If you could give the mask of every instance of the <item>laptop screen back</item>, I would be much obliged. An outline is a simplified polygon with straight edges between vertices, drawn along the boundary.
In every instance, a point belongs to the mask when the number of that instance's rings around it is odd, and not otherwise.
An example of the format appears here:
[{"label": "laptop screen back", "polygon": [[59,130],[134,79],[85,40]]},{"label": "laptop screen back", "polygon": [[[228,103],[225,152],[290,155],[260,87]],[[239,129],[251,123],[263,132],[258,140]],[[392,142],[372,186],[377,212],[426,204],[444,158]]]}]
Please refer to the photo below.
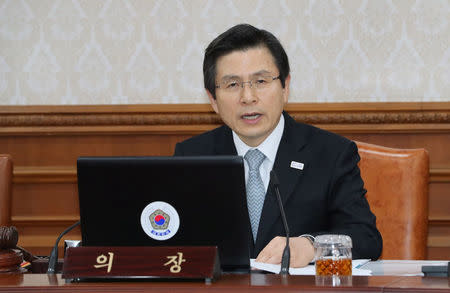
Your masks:
[{"label": "laptop screen back", "polygon": [[190,246],[205,245],[218,246],[221,265],[224,270],[249,268],[249,243],[250,231],[245,192],[245,179],[242,156],[203,156],[201,157],[80,157],[77,162],[78,184],[82,240],[83,246]]}]

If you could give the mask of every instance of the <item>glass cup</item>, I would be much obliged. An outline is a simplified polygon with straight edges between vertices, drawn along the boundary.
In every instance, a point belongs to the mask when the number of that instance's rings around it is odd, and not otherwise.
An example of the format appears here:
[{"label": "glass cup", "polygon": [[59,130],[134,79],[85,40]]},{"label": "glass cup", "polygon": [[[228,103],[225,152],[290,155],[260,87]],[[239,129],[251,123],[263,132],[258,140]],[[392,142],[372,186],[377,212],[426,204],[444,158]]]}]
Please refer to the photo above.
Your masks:
[{"label": "glass cup", "polygon": [[316,276],[352,276],[352,241],[350,237],[346,235],[320,235],[315,237],[314,245],[315,251],[315,260]]}]

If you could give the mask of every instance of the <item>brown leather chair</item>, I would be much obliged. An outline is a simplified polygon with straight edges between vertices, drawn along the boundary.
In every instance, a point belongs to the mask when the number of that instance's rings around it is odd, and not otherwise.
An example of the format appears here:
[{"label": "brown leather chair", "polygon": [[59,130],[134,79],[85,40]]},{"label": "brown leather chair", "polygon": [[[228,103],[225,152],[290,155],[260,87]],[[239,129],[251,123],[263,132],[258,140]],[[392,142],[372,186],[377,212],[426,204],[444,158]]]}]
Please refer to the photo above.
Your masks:
[{"label": "brown leather chair", "polygon": [[367,192],[366,196],[372,211],[377,216],[377,226],[383,238],[383,244],[382,259],[426,259],[428,216],[428,195],[429,161],[428,154],[425,149],[394,149],[356,141],[361,159],[359,165]]},{"label": "brown leather chair", "polygon": [[11,214],[11,203],[12,185],[12,181],[13,165],[11,156],[4,154],[0,154],[0,226],[9,226],[11,217],[10,212]]}]

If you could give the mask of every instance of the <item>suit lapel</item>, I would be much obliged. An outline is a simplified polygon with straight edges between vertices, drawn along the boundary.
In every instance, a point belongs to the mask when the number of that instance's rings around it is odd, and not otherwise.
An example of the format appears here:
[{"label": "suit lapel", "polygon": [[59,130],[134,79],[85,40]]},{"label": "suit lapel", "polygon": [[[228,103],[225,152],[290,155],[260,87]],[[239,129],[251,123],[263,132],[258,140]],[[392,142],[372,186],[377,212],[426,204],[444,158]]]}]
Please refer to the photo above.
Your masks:
[{"label": "suit lapel", "polygon": [[[281,141],[277,153],[273,168],[280,182],[280,194],[284,206],[289,198],[293,193],[295,187],[301,179],[304,171],[290,167],[292,161],[304,163],[307,167],[307,159],[306,155],[302,150],[307,142],[308,133],[303,128],[301,124],[297,124],[288,114],[284,113],[285,121],[285,127]],[[256,251],[260,251],[271,239],[266,239],[273,225],[280,215],[280,210],[277,202],[276,195],[270,183],[265,200],[259,227],[256,246]]]},{"label": "suit lapel", "polygon": [[214,143],[215,149],[214,151],[216,155],[237,155],[237,151],[235,147],[232,135],[232,131],[231,130],[228,126],[225,125],[220,128],[220,131],[217,131],[214,138]]}]

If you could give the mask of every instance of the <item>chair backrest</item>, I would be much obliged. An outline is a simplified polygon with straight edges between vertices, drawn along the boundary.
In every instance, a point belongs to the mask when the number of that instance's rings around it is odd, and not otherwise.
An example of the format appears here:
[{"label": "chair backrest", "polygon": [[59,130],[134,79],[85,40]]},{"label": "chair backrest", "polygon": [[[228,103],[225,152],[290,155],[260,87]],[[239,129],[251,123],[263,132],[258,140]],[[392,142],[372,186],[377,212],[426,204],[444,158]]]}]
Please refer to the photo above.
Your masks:
[{"label": "chair backrest", "polygon": [[372,211],[377,216],[377,226],[383,238],[383,244],[382,259],[426,259],[428,216],[428,193],[429,163],[428,152],[424,149],[394,149],[366,143],[356,142],[361,160],[359,165],[367,194],[366,195]]},{"label": "chair backrest", "polygon": [[13,165],[11,156],[4,154],[0,154],[0,226],[9,226],[11,217],[10,212],[11,214],[11,203],[12,185],[12,181]]}]

